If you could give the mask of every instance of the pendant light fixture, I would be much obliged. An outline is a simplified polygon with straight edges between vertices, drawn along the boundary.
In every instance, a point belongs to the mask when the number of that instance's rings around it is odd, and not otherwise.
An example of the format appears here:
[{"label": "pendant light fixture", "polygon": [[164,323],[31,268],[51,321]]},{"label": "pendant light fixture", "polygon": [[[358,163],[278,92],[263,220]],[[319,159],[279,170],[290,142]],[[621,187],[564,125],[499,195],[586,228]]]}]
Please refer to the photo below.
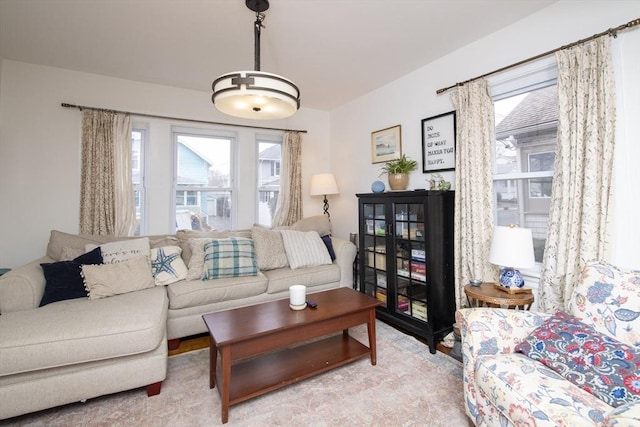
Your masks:
[{"label": "pendant light fixture", "polygon": [[224,74],[213,81],[212,87],[213,91],[212,102],[219,111],[232,116],[250,119],[279,119],[288,117],[294,114],[300,107],[300,93],[298,88],[292,81],[275,74],[260,71],[260,38],[262,23],[265,17],[264,13],[269,7],[269,0],[246,0],[245,3],[248,8],[256,13],[256,20],[254,24],[254,43],[255,47],[254,60],[254,71],[240,71]]}]

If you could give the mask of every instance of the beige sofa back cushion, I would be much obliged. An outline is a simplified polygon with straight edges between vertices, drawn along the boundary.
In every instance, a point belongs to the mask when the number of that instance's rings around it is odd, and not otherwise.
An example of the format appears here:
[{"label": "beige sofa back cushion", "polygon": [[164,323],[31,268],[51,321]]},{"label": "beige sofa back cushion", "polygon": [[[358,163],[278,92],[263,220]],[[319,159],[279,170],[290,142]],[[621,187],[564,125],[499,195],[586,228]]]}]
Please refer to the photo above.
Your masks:
[{"label": "beige sofa back cushion", "polygon": [[[47,256],[56,261],[62,260],[63,248],[81,251],[84,253],[86,244],[98,245],[105,243],[134,239],[139,239],[141,236],[129,236],[131,237],[115,236],[81,235],[67,233],[56,230],[51,230],[50,237],[47,248]],[[155,248],[157,247],[177,245],[178,241],[175,235],[156,235],[154,236],[148,236],[150,247]]]}]

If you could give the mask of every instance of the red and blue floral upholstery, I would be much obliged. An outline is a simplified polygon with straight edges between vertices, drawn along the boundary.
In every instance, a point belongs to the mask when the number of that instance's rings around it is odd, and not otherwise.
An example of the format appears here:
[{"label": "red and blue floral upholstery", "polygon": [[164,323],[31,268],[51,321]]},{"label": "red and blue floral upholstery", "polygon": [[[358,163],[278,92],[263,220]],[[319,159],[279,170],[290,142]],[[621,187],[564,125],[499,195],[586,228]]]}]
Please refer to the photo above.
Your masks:
[{"label": "red and blue floral upholstery", "polygon": [[[640,401],[631,401],[616,408],[586,389],[573,383],[543,363],[515,351],[518,346],[524,347],[524,342],[553,315],[549,314],[491,308],[459,309],[455,316],[461,331],[464,374],[465,410],[476,426],[605,426],[609,427],[640,426]],[[567,309],[568,313],[590,327],[590,334],[610,337],[637,351],[640,328],[640,271],[623,271],[606,263],[594,262],[585,267]],[[631,377],[629,381],[632,388],[638,385]],[[619,353],[624,358],[627,353]],[[605,374],[603,381],[609,380]]]}]

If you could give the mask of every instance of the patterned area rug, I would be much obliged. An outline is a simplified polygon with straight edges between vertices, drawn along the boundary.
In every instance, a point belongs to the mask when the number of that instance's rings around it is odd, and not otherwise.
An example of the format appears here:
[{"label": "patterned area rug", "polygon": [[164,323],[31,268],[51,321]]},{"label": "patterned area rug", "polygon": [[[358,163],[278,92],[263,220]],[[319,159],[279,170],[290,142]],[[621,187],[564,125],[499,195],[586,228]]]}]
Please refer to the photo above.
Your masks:
[{"label": "patterned area rug", "polygon": [[[377,320],[377,366],[372,366],[366,358],[268,394],[230,407],[228,426],[471,426],[463,411],[462,364],[443,353],[431,354],[425,344]],[[25,426],[210,426],[221,425],[219,396],[217,390],[208,388],[208,348],[170,357],[168,373],[160,395],[148,398],[142,389],[119,393],[19,417],[4,422],[0,421],[0,425]],[[366,326],[352,328],[351,335],[366,343]]]}]

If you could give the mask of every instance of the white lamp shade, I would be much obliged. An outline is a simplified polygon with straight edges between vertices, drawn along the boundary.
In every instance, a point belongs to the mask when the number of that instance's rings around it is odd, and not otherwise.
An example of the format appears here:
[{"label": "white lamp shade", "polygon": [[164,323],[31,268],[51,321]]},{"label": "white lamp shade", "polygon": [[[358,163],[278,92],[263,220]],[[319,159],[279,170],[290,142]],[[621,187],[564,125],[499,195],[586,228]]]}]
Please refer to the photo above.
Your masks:
[{"label": "white lamp shade", "polygon": [[300,107],[300,93],[296,85],[287,79],[275,74],[257,71],[237,71],[220,76],[212,84],[213,93],[212,100],[215,106],[219,111],[232,116],[250,119],[278,119],[292,116]]},{"label": "white lamp shade", "polygon": [[334,175],[331,173],[325,173],[323,174],[316,174],[311,176],[310,193],[311,196],[322,195],[338,194],[339,193],[336,181]]},{"label": "white lamp shade", "polygon": [[518,269],[523,268],[532,268],[535,264],[535,259],[534,255],[532,233],[530,229],[515,227],[495,226],[493,234],[493,238],[489,258],[489,262],[496,265]]}]

